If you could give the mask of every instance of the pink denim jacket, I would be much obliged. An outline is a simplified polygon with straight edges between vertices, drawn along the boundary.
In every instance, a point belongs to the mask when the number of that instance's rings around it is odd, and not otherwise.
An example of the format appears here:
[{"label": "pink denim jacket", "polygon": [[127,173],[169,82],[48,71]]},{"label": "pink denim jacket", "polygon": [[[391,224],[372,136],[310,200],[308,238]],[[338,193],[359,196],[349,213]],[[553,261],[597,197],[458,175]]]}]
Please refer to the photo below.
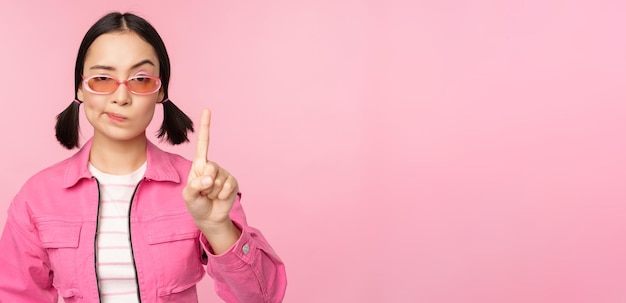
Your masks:
[{"label": "pink denim jacket", "polygon": [[[238,198],[231,212],[231,218],[242,231],[241,237],[228,252],[221,255],[213,255],[207,242],[195,225],[187,210],[181,194],[190,168],[190,162],[180,156],[164,152],[148,141],[147,152],[147,170],[135,193],[130,209],[130,234],[141,302],[197,302],[196,285],[204,276],[205,271],[214,278],[216,292],[225,302],[282,302],[286,287],[285,266],[258,230],[248,226]],[[57,302],[59,294],[67,302],[99,302],[99,293],[95,267],[95,242],[99,204],[99,193],[97,181],[88,170],[88,162],[91,145],[91,140],[73,156],[40,172],[29,179],[11,203],[6,224],[0,242],[0,302]]]}]

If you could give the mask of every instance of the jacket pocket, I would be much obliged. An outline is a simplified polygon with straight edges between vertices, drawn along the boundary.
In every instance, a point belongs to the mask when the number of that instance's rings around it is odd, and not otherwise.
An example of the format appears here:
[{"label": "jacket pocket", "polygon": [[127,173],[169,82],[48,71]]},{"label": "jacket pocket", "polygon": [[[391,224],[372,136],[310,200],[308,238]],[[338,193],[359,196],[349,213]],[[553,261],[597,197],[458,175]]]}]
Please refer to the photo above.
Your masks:
[{"label": "jacket pocket", "polygon": [[44,248],[51,248],[55,249],[62,248],[77,248],[79,243],[80,233],[82,226],[82,222],[59,222],[50,221],[38,223],[38,227],[41,241]]},{"label": "jacket pocket", "polygon": [[148,224],[148,244],[157,244],[185,240],[194,239],[199,236],[200,232],[190,215],[186,211],[183,213],[176,213],[168,214],[152,219]]},{"label": "jacket pocket", "polygon": [[81,298],[82,296],[78,290],[76,278],[78,276],[77,267],[77,253],[80,242],[80,236],[82,228],[82,222],[70,222],[54,220],[45,220],[36,223],[42,245],[47,251],[50,262],[50,266],[53,272],[53,286],[59,290],[59,294],[67,300]]},{"label": "jacket pocket", "polygon": [[159,280],[158,285],[158,296],[165,296],[188,293],[186,289],[195,294],[192,288],[201,280],[204,275],[204,268],[201,262],[201,250],[199,240],[200,232],[186,209],[183,211],[168,213],[154,218],[147,223],[147,241],[150,247],[151,253],[155,258],[155,268],[159,271],[157,275]]}]

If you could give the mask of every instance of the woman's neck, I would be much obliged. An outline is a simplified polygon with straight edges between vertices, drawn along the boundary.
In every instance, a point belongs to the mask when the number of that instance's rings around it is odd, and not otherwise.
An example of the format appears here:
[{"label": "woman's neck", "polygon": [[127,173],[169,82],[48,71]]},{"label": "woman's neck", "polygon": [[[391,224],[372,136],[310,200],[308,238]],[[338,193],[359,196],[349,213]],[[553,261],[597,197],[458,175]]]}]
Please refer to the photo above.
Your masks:
[{"label": "woman's neck", "polygon": [[146,153],[147,137],[141,136],[132,140],[124,141],[112,140],[108,138],[98,137],[94,136],[93,142],[90,152],[90,163],[103,173],[118,175],[131,173],[135,171],[146,162],[147,157]]}]

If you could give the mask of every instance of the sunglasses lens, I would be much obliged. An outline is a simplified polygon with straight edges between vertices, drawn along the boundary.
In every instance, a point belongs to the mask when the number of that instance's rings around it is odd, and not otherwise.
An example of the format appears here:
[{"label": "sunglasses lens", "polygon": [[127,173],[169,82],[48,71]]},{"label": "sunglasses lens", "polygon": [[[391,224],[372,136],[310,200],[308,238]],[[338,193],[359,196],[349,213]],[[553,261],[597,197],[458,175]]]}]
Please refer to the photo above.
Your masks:
[{"label": "sunglasses lens", "polygon": [[99,76],[88,79],[87,84],[93,91],[101,93],[106,93],[114,91],[118,84],[115,80],[109,77],[102,76]]},{"label": "sunglasses lens", "polygon": [[128,86],[131,91],[142,94],[148,93],[152,93],[156,92],[159,88],[160,83],[158,78],[145,77],[136,77],[128,80]]}]

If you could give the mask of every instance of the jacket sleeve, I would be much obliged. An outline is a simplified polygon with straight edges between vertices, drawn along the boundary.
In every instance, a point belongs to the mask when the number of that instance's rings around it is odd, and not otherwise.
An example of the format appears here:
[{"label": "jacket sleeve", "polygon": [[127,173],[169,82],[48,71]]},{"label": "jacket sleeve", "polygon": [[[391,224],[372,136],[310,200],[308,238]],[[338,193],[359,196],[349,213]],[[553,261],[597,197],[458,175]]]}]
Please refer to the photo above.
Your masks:
[{"label": "jacket sleeve", "polygon": [[284,264],[270,246],[263,236],[260,231],[247,225],[245,215],[238,196],[231,212],[231,219],[241,231],[241,235],[238,241],[226,252],[220,255],[212,254],[208,241],[201,235],[201,243],[207,257],[207,273],[214,279],[216,292],[225,302],[232,303],[238,302],[267,303],[282,302],[285,293],[287,282]]},{"label": "jacket sleeve", "polygon": [[52,272],[46,250],[42,247],[37,230],[30,216],[26,203],[19,200],[19,194],[11,204],[9,209],[6,223],[0,241],[0,303],[11,302],[58,302],[58,293],[52,285]]}]

